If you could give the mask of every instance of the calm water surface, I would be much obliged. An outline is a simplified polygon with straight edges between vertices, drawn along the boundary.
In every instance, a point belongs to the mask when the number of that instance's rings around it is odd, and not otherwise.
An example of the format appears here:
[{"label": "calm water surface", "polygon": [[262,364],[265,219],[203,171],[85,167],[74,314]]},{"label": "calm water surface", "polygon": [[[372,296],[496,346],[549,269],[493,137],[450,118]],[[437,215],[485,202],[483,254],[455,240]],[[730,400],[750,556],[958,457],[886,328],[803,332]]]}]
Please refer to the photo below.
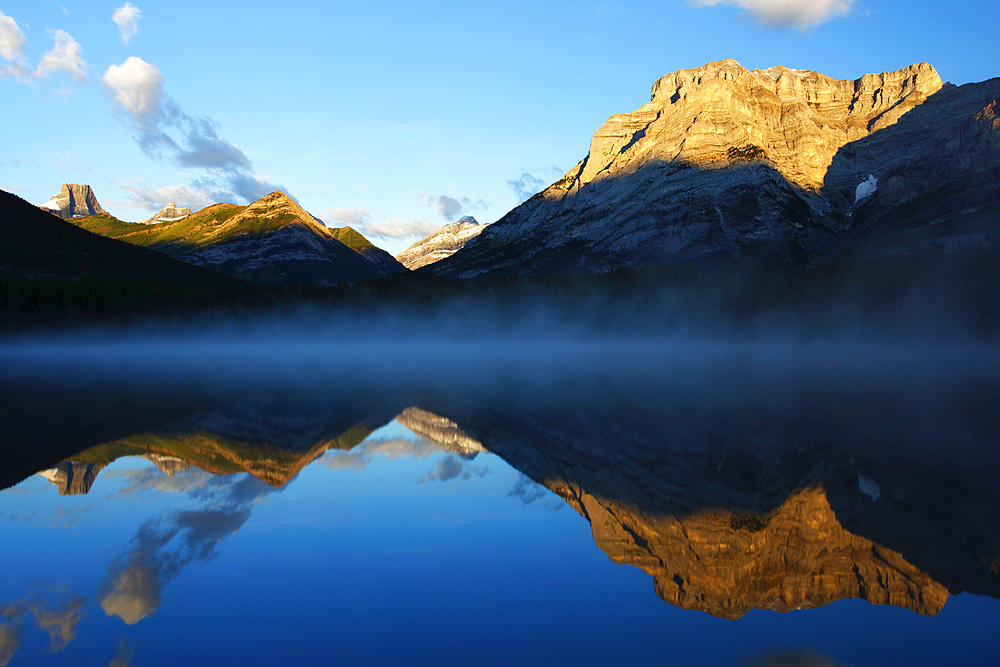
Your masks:
[{"label": "calm water surface", "polygon": [[55,342],[0,347],[5,487],[0,493],[0,665],[342,664],[550,664],[889,665],[990,664],[1000,652],[995,632],[1000,616],[1000,457],[995,399],[1000,393],[997,354],[990,348],[564,343],[419,344],[415,347],[301,342],[279,344]]}]

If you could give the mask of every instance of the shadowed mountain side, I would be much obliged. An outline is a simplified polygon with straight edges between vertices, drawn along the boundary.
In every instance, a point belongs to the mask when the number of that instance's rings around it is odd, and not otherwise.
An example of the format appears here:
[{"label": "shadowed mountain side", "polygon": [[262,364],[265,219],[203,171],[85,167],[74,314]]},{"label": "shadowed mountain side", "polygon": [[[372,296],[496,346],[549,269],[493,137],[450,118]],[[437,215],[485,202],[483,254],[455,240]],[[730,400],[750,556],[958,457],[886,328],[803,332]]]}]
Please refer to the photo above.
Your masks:
[{"label": "shadowed mountain side", "polygon": [[245,289],[251,286],[216,272],[193,266],[150,250],[93,234],[36,207],[12,194],[0,190],[0,273],[28,278],[74,278],[89,277],[201,289]]},{"label": "shadowed mountain side", "polygon": [[456,253],[418,270],[448,277],[496,277],[550,273],[604,273],[612,270],[702,259],[748,258],[795,267],[822,264],[830,258],[845,224],[829,215],[829,208],[819,196],[789,183],[775,168],[762,159],[721,168],[705,168],[681,162],[649,162],[633,171],[595,181],[572,193],[539,193],[481,232]]},{"label": "shadowed mountain side", "polygon": [[[218,404],[220,398],[217,393],[197,386],[178,388],[165,387],[161,389],[105,382],[99,391],[89,384],[74,390],[67,389],[60,383],[45,382],[29,384],[0,377],[0,459],[0,489],[12,486],[41,470],[56,468],[61,461],[75,461],[74,456],[94,446],[145,431],[162,427],[191,414]],[[90,462],[103,465],[111,461],[101,460]]]},{"label": "shadowed mountain side", "polygon": [[[1000,78],[961,86],[946,86],[900,118],[898,123],[842,147],[833,158],[822,192],[824,197],[852,216],[850,231],[842,242],[842,254],[849,257],[919,253],[934,245],[953,253],[981,246],[1000,246]],[[871,174],[877,178],[877,190],[855,204],[856,185]]]},{"label": "shadowed mountain side", "polygon": [[[596,273],[703,258],[777,260],[796,269],[813,268],[838,258],[862,257],[881,252],[921,253],[930,240],[951,250],[968,250],[997,244],[1000,183],[1000,123],[997,119],[998,79],[959,87],[943,86],[931,67],[921,65],[881,76],[885,95],[899,96],[897,103],[880,93],[866,99],[859,91],[879,78],[868,75],[851,86],[818,75],[790,70],[749,72],[730,61],[710,64],[691,84],[683,70],[666,90],[662,79],[654,88],[653,101],[636,112],[614,116],[594,135],[589,156],[557,182],[507,214],[453,255],[420,270],[450,277],[505,276],[559,272]],[[878,181],[874,194],[864,197],[858,187],[872,176]],[[828,93],[841,98],[836,104],[823,101]],[[782,82],[795,80],[797,88],[782,89]],[[787,106],[796,113],[773,115]],[[664,101],[675,83],[679,92]]]},{"label": "shadowed mountain side", "polygon": [[331,230],[334,238],[359,254],[367,261],[376,267],[383,277],[389,277],[409,272],[407,268],[386,251],[379,248],[373,244],[360,233],[349,227],[335,228]]},{"label": "shadowed mountain side", "polygon": [[934,615],[950,595],[966,591],[1000,598],[1000,495],[993,481],[1000,470],[997,420],[978,396],[986,388],[928,396],[926,406],[907,406],[903,388],[868,388],[844,394],[816,384],[783,390],[764,381],[745,397],[738,394],[745,389],[690,387],[681,382],[676,389],[658,391],[641,383],[631,389],[640,401],[621,404],[613,400],[563,408],[548,401],[523,410],[512,405],[477,409],[459,404],[428,407],[455,420],[466,433],[535,481],[555,492],[590,522],[596,543],[616,562],[633,564],[654,576],[658,594],[670,603],[733,619],[755,607],[784,611],[855,597]]},{"label": "shadowed mountain side", "polygon": [[177,220],[153,224],[125,223],[106,215],[73,220],[75,224],[95,233],[151,248],[189,263],[210,268],[225,274],[263,284],[274,285],[316,284],[327,285],[376,278],[383,275],[381,269],[336,239],[332,231],[305,211],[283,193],[277,191],[248,206],[217,204]]}]

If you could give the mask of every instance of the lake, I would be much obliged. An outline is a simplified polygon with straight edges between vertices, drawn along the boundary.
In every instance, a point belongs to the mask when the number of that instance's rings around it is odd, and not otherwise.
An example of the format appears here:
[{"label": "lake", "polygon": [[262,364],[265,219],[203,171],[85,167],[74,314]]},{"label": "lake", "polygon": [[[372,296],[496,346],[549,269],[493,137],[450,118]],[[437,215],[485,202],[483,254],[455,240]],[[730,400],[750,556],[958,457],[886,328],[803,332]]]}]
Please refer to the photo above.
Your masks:
[{"label": "lake", "polygon": [[908,343],[665,340],[650,336],[611,340],[555,331],[489,337],[377,331],[260,330],[162,331],[11,338],[0,345],[0,443],[4,460],[0,497],[0,665],[348,664],[538,664],[899,665],[990,664],[1000,652],[1000,436],[1000,355],[994,346]]}]

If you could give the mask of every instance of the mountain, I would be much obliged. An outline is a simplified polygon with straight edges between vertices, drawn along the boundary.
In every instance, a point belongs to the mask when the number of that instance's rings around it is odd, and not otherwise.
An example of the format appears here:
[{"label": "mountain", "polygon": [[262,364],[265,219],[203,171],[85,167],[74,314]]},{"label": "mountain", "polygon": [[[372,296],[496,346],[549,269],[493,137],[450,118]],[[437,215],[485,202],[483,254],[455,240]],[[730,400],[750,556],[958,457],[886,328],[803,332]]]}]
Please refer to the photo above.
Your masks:
[{"label": "mountain", "polygon": [[224,275],[188,264],[145,248],[141,248],[93,234],[75,225],[81,219],[63,220],[9,193],[0,191],[0,275],[13,276],[25,279],[53,279],[78,280],[84,277],[116,281],[137,285],[214,290],[243,289],[250,286]]},{"label": "mountain", "polygon": [[282,191],[276,191],[249,205],[217,204],[181,218],[148,224],[124,223],[107,214],[73,220],[74,224],[97,234],[152,248],[187,262],[212,269],[234,277],[268,285],[333,284],[378,278],[384,274],[374,264],[339,241],[331,230],[303,209]]},{"label": "mountain", "polygon": [[487,226],[478,223],[474,217],[464,216],[455,223],[444,227],[411,245],[395,257],[407,268],[413,270],[438,261],[450,256],[462,248],[473,238],[479,235]]},{"label": "mountain", "polygon": [[335,238],[359,254],[378,269],[382,276],[389,277],[407,272],[408,268],[403,265],[387,252],[377,247],[369,241],[361,234],[352,228],[348,226],[341,228],[335,228],[331,230]]},{"label": "mountain", "polygon": [[[94,469],[93,476],[104,466],[123,456],[143,456],[169,475],[193,465],[210,473],[223,475],[245,472],[275,487],[283,486],[303,468],[330,448],[349,450],[361,442],[373,431],[392,419],[393,411],[387,408],[354,408],[338,413],[321,401],[268,399],[235,404],[194,414],[160,428],[101,444],[77,453],[53,469]],[[50,471],[43,471],[44,476],[63,488]]]},{"label": "mountain", "polygon": [[[876,391],[855,391],[850,405],[829,411],[823,390],[802,399],[777,398],[760,386],[762,401],[738,408],[722,396],[736,386],[670,390],[666,404],[639,381],[645,406],[607,401],[605,393],[559,407],[560,398],[525,407],[516,398],[472,408],[456,401],[432,409],[461,425],[460,431],[563,500],[589,522],[595,542],[615,563],[633,565],[651,576],[657,595],[672,605],[735,620],[754,608],[786,612],[855,597],[931,615],[939,613],[949,596],[966,591],[1000,598],[1000,539],[992,471],[997,470],[998,454],[980,439],[981,424],[944,434],[915,423],[906,409],[885,409],[895,400]],[[870,414],[886,415],[885,430],[873,435]],[[708,395],[722,399],[722,405],[702,403]],[[948,456],[940,454],[945,439]]]},{"label": "mountain", "polygon": [[650,101],[631,113],[613,115],[593,136],[588,155],[561,179],[507,214],[454,254],[424,271],[455,277],[572,272],[594,273],[705,258],[744,258],[773,261],[795,268],[817,267],[838,258],[909,252],[928,247],[960,248],[998,241],[997,203],[1000,193],[1000,131],[996,116],[1000,79],[958,87],[943,83],[935,70],[925,62],[884,74],[868,74],[856,80],[837,80],[814,72],[777,67],[751,72],[731,59],[663,76],[653,87]]},{"label": "mountain", "polygon": [[82,217],[106,213],[100,205],[90,185],[62,184],[60,192],[52,196],[49,201],[39,207],[52,213],[62,218]]},{"label": "mountain", "polygon": [[166,206],[161,209],[155,215],[139,222],[146,224],[152,224],[160,222],[175,222],[192,214],[193,212],[190,208],[182,207],[177,207],[174,202],[169,202]]},{"label": "mountain", "polygon": [[445,451],[451,452],[466,458],[473,458],[478,454],[486,451],[480,442],[470,437],[455,423],[447,418],[411,405],[395,417],[395,421],[422,438]]},{"label": "mountain", "polygon": [[46,479],[58,488],[60,495],[73,495],[88,494],[99,472],[103,469],[104,465],[81,462],[67,461],[62,461],[52,468],[37,473]]}]

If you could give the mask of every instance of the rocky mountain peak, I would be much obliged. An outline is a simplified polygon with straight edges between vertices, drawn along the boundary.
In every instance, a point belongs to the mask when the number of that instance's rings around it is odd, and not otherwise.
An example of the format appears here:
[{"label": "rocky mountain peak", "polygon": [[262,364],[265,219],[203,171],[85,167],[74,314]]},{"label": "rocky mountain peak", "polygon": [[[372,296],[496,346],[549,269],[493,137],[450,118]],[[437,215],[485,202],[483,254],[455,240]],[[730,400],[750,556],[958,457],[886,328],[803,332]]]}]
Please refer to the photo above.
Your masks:
[{"label": "rocky mountain peak", "polygon": [[301,222],[308,227],[326,237],[331,237],[331,233],[328,227],[305,210],[284,192],[277,190],[252,203],[230,221],[231,226],[239,225],[245,221],[253,219],[266,221],[277,222],[279,227],[297,222]]},{"label": "rocky mountain peak", "polygon": [[153,224],[163,222],[174,222],[189,216],[193,213],[190,208],[182,207],[177,207],[175,203],[171,201],[156,214],[140,222],[144,224]]},{"label": "rocky mountain peak", "polygon": [[409,269],[413,270],[438,261],[450,256],[462,248],[472,239],[479,235],[488,225],[479,224],[473,216],[464,216],[454,223],[446,226],[415,243],[396,256],[396,259]]},{"label": "rocky mountain peak", "polygon": [[106,213],[99,203],[90,185],[70,184],[62,184],[60,192],[52,196],[49,201],[39,207],[63,218],[85,217],[87,216]]},{"label": "rocky mountain peak", "polygon": [[653,85],[650,102],[630,113],[613,115],[594,135],[588,157],[569,173],[548,196],[560,196],[598,179],[630,173],[652,162],[682,164],[702,167],[725,166],[735,161],[766,160],[793,184],[816,191],[823,186],[824,176],[839,148],[896,122],[902,115],[940,89],[943,84],[934,67],[922,62],[897,71],[865,75],[855,80],[838,80],[815,72],[778,66],[751,72],[731,58],[692,69],[683,69],[662,77]]}]

